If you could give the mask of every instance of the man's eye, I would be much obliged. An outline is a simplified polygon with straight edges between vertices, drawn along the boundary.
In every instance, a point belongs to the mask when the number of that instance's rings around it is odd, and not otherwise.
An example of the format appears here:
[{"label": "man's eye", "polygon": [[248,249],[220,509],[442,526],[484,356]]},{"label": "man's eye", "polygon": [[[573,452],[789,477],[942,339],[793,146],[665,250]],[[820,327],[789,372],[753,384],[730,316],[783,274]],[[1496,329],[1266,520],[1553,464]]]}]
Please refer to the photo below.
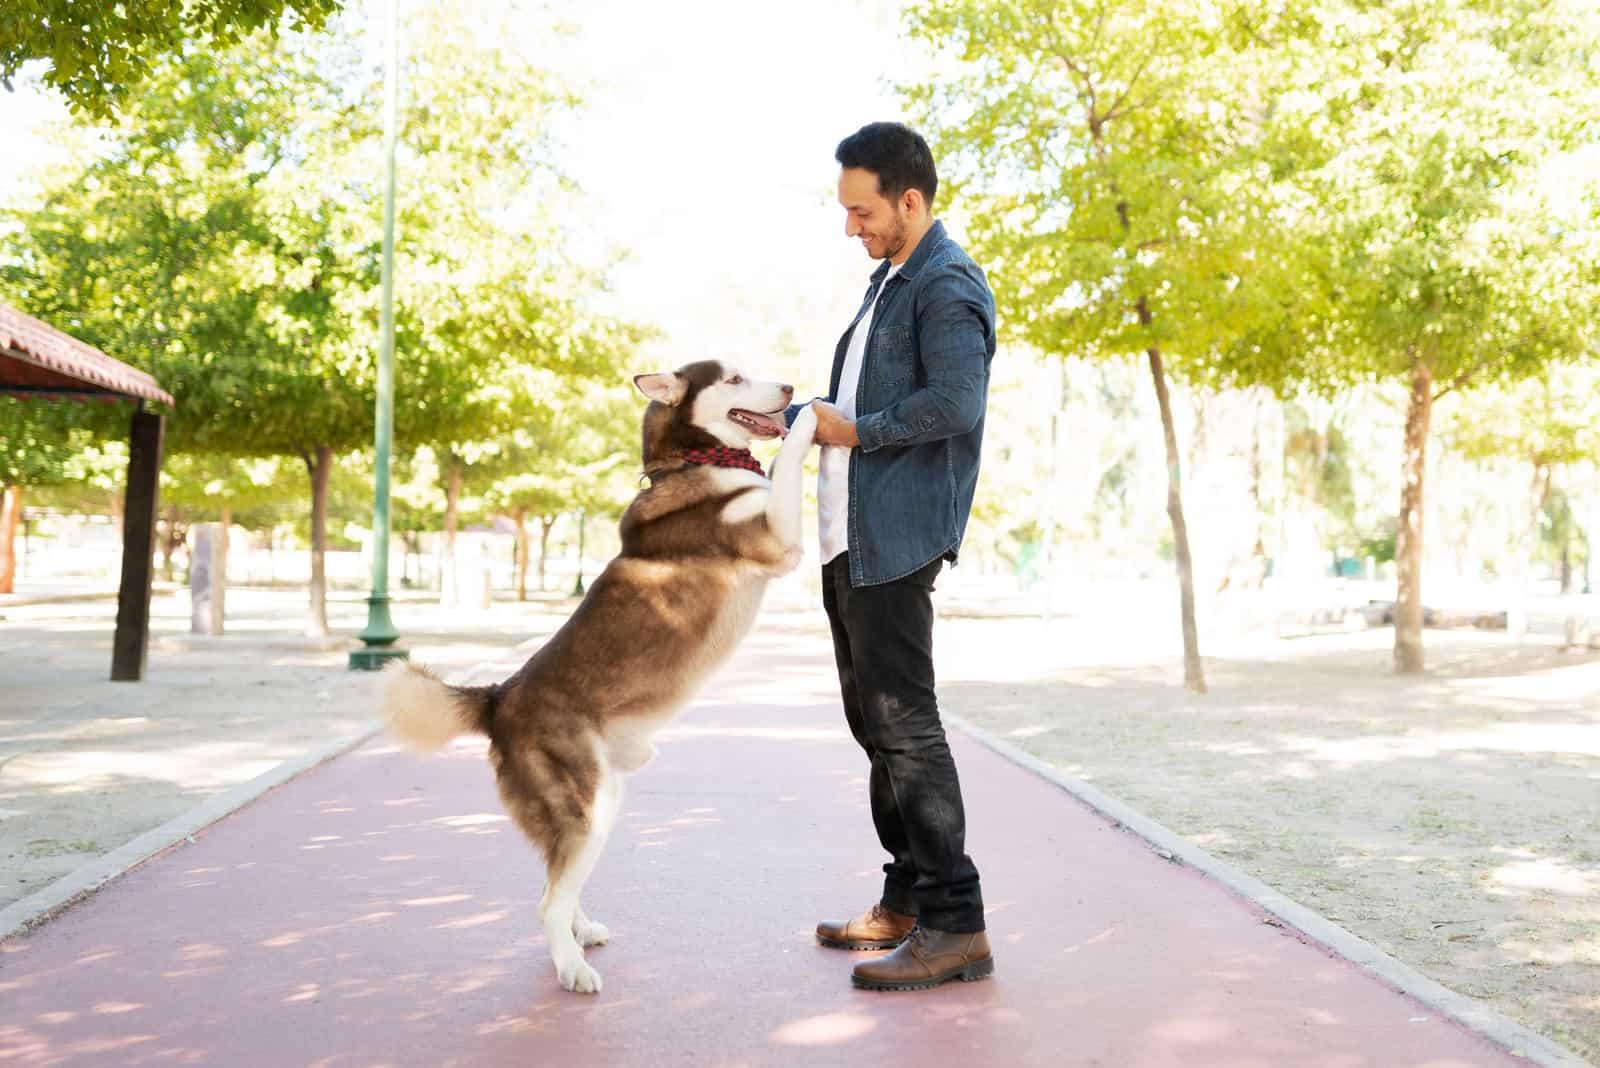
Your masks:
[{"label": "man's eye", "polygon": [[728,384],[733,385],[741,385],[744,381],[741,376],[735,375],[728,380]]}]

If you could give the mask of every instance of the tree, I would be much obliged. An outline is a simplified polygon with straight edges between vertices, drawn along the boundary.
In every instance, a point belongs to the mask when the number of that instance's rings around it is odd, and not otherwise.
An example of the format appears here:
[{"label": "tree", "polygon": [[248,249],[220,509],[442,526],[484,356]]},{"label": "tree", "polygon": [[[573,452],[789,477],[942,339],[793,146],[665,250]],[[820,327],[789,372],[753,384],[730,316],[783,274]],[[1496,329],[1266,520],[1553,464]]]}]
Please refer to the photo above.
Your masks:
[{"label": "tree", "polygon": [[43,207],[24,216],[20,255],[0,277],[25,305],[74,328],[75,334],[154,373],[178,400],[167,431],[171,456],[197,451],[216,456],[299,455],[306,468],[312,490],[313,550],[310,632],[326,633],[321,533],[332,457],[371,437],[370,364],[356,294],[372,284],[376,267],[362,256],[351,206],[366,208],[347,186],[316,183],[311,151],[350,137],[349,106],[338,100],[337,64],[258,36],[219,53],[194,51],[153,66],[107,147],[51,178]]},{"label": "tree", "polygon": [[1202,0],[1162,4],[1100,0],[938,0],[907,10],[911,33],[958,63],[906,95],[928,133],[967,225],[975,254],[995,278],[1002,330],[1048,356],[1141,357],[1146,360],[1159,411],[1168,472],[1167,503],[1176,559],[1187,688],[1204,693],[1180,459],[1169,388],[1172,376],[1204,377],[1217,342],[1247,329],[1262,312],[1262,274],[1276,269],[1262,252],[1282,237],[1253,176],[1269,167],[1260,142],[1267,93],[1255,43]]},{"label": "tree", "polygon": [[1465,397],[1444,424],[1441,435],[1444,444],[1469,460],[1509,459],[1524,466],[1527,488],[1519,521],[1515,527],[1515,602],[1509,607],[1508,628],[1518,634],[1527,628],[1526,596],[1545,514],[1556,503],[1555,522],[1572,526],[1569,508],[1555,480],[1560,469],[1600,459],[1600,363],[1592,360],[1578,365],[1562,364],[1546,367],[1537,375],[1510,387],[1481,389]]},{"label": "tree", "polygon": [[1597,257],[1590,215],[1594,185],[1579,162],[1592,139],[1592,113],[1586,104],[1600,83],[1589,52],[1600,35],[1600,13],[1578,0],[1456,0],[1358,6],[1335,3],[1306,9],[1303,35],[1284,70],[1297,90],[1277,97],[1288,127],[1312,132],[1318,145],[1278,189],[1314,254],[1294,309],[1260,336],[1280,361],[1279,373],[1330,393],[1360,381],[1399,381],[1407,396],[1396,555],[1399,577],[1393,662],[1400,673],[1422,671],[1422,528],[1427,449],[1434,405],[1441,397],[1485,382],[1515,380],[1590,351]]},{"label": "tree", "polygon": [[78,0],[13,0],[0,10],[0,84],[8,90],[21,65],[33,59],[48,62],[42,79],[61,92],[73,106],[101,119],[110,116],[149,75],[155,62],[189,47],[225,48],[257,28],[275,31],[281,20],[296,28],[317,29],[342,4],[337,0],[122,0],[118,3],[83,3]]},{"label": "tree", "polygon": [[636,488],[636,465],[630,462],[636,454],[638,405],[630,387],[577,384],[552,397],[546,417],[513,434],[494,465],[499,475],[486,493],[486,506],[511,517],[517,528],[518,600],[525,599],[529,552],[525,522],[531,515],[540,525],[538,590],[545,591],[549,535],[562,513],[577,511],[580,535],[588,515],[618,515]]},{"label": "tree", "polygon": [[[325,549],[330,477],[337,458],[371,442],[376,359],[379,210],[377,79],[348,38],[258,34],[216,52],[194,49],[154,65],[108,146],[52,179],[45,206],[22,217],[23,241],[0,286],[99,345],[153,371],[179,401],[169,429],[170,450],[242,457],[293,456],[303,462],[310,488],[312,573],[308,631],[326,634]],[[424,46],[408,59],[402,136],[410,182],[398,216],[396,440],[403,445],[493,439],[515,420],[494,421],[487,414],[515,410],[504,382],[532,368],[560,376],[627,341],[627,330],[592,315],[584,304],[599,281],[567,256],[552,191],[566,188],[546,144],[548,119],[573,101],[546,72],[501,52],[506,35],[487,35],[438,3],[413,13]]]},{"label": "tree", "polygon": [[80,458],[94,454],[95,431],[89,428],[104,417],[106,411],[123,412],[121,404],[75,404],[0,396],[0,593],[13,593],[16,565],[14,544],[27,493],[92,480]]}]

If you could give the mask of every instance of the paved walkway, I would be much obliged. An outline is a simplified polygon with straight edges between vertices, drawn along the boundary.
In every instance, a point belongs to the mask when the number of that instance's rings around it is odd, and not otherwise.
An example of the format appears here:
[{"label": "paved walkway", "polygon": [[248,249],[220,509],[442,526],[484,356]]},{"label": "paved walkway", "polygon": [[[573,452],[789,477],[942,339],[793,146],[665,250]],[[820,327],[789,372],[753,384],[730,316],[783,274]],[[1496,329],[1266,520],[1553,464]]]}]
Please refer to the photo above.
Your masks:
[{"label": "paved walkway", "polygon": [[810,931],[816,918],[860,909],[876,894],[879,857],[865,803],[863,759],[843,729],[825,646],[815,636],[763,628],[661,745],[661,757],[631,781],[622,819],[584,899],[587,912],[612,928],[613,944],[589,952],[606,985],[598,997],[571,996],[558,988],[534,913],[543,878],[537,857],[501,813],[479,745],[463,743],[433,759],[400,752],[381,738],[284,786],[35,931],[0,944],[0,1062],[18,1065],[741,1065],[914,1063],[980,1065],[1464,1066],[1526,1064],[1288,931],[1193,869],[1172,864],[1056,787],[959,734],[952,739],[968,797],[971,851],[982,869],[998,966],[994,980],[911,994],[870,994],[849,987],[850,954],[817,947]]}]

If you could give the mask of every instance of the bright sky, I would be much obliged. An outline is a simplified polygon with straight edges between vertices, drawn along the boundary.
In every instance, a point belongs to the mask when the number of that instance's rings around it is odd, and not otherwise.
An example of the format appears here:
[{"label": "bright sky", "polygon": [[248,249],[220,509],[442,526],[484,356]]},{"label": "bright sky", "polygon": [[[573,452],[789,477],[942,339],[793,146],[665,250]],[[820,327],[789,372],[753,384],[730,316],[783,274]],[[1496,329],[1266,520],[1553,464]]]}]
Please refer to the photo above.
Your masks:
[{"label": "bright sky", "polygon": [[[899,42],[899,0],[809,0],[801,5],[764,0],[679,0],[669,5],[623,0],[552,0],[559,17],[579,30],[549,53],[550,61],[577,83],[587,103],[580,122],[564,135],[563,165],[590,194],[589,224],[600,242],[632,251],[615,275],[618,311],[662,328],[667,337],[649,352],[659,362],[712,356],[736,360],[750,373],[792,376],[802,390],[823,388],[834,343],[857,306],[874,263],[843,232],[843,214],[834,200],[834,145],[865,122],[902,116],[892,87],[915,65],[913,50]],[[14,95],[0,91],[0,141],[14,160],[49,157],[53,148],[38,130],[66,117],[60,102],[24,83]],[[14,174],[0,173],[0,199],[10,200],[23,188]]]},{"label": "bright sky", "polygon": [[873,265],[857,243],[843,236],[844,217],[834,198],[836,142],[866,122],[902,116],[892,88],[911,66],[909,51],[899,43],[896,0],[816,0],[794,5],[764,0],[698,0],[669,4],[642,4],[631,0],[581,0],[573,5],[581,33],[569,61],[595,83],[569,164],[600,206],[594,225],[634,253],[616,278],[626,309],[667,329],[663,358],[715,356],[749,363],[758,374],[785,337],[817,366],[823,387],[834,343],[859,303]]}]

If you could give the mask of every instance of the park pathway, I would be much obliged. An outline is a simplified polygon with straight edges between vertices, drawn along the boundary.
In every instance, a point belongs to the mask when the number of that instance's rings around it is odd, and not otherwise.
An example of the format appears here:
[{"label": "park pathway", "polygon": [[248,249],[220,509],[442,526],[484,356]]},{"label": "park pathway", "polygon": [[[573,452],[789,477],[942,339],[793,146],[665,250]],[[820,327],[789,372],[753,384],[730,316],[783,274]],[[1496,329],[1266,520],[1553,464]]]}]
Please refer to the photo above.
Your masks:
[{"label": "park pathway", "polygon": [[589,952],[606,985],[598,997],[559,990],[535,918],[543,877],[537,857],[501,813],[480,744],[460,743],[441,757],[416,757],[379,738],[279,788],[38,929],[0,944],[0,1062],[8,1065],[629,1066],[848,1065],[1361,1066],[1436,1068],[1527,1063],[1282,927],[1217,883],[1162,856],[1055,786],[957,732],[951,734],[969,803],[970,848],[984,875],[997,977],[913,994],[872,994],[850,988],[851,954],[818,947],[813,922],[863,909],[878,889],[878,852],[865,802],[863,758],[843,728],[826,644],[802,631],[768,626],[758,631],[660,746],[661,757],[631,780],[622,819],[585,897],[586,911],[612,928],[612,944]]}]

